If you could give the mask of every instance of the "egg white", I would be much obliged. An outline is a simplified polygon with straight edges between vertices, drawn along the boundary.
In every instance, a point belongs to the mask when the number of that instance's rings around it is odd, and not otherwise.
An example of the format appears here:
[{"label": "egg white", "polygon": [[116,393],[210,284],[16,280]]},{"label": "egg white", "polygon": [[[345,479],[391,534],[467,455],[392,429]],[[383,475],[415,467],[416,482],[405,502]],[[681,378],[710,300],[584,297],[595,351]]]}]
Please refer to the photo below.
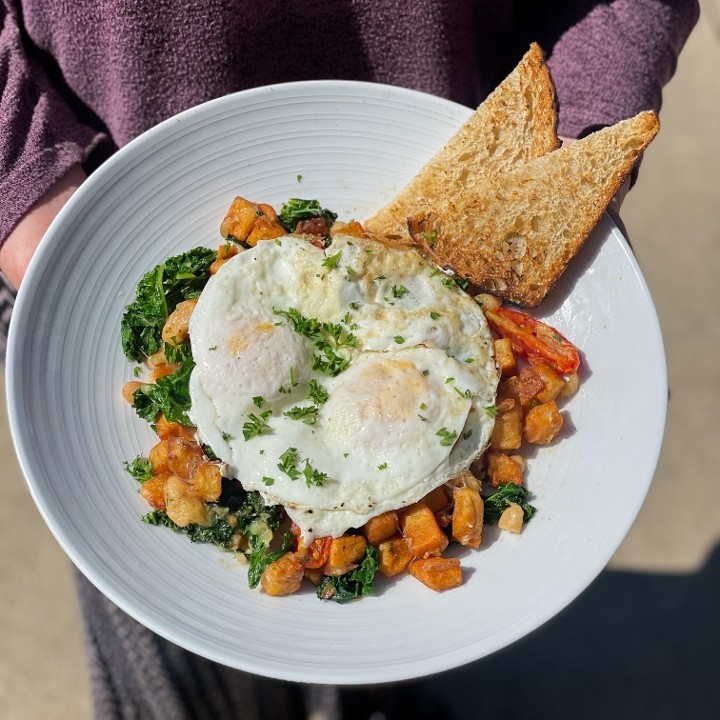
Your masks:
[{"label": "egg white", "polygon": [[[485,449],[494,423],[491,415],[498,379],[493,357],[491,336],[480,307],[448,278],[411,249],[389,246],[372,240],[338,236],[324,252],[298,237],[290,236],[262,243],[228,261],[206,285],[190,320],[190,335],[195,366],[190,380],[191,416],[202,442],[209,444],[247,490],[258,490],[269,504],[282,504],[305,535],[338,535],[382,512],[411,504],[468,466]],[[331,323],[341,341],[338,346],[324,334],[336,357],[347,362],[347,368],[333,377],[317,367],[317,358],[324,359],[323,347],[295,328],[289,314],[320,323]],[[313,425],[285,415],[293,409],[311,408]],[[325,402],[317,403],[310,396],[311,382],[328,394]],[[248,423],[262,429],[246,438]]]}]

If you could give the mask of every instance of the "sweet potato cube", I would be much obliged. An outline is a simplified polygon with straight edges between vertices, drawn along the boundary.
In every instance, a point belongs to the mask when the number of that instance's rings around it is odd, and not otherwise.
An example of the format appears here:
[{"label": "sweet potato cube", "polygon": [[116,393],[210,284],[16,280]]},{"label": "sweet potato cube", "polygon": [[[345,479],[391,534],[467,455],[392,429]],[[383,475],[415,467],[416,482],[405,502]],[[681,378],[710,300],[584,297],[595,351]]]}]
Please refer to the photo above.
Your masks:
[{"label": "sweet potato cube", "polygon": [[166,440],[161,440],[160,442],[151,448],[148,458],[155,474],[166,472],[168,469],[168,462],[169,458],[168,445]]},{"label": "sweet potato cube", "polygon": [[159,437],[164,440],[170,437],[180,437],[189,441],[194,441],[195,428],[191,426],[187,426],[176,422],[169,422],[165,417],[163,413],[159,413],[155,423],[155,428]]},{"label": "sweet potato cube", "polygon": [[142,484],[140,491],[140,495],[155,509],[164,510],[166,506],[165,501],[165,482],[168,477],[168,473],[161,473],[154,476]]},{"label": "sweet potato cube", "polygon": [[563,417],[559,412],[555,401],[549,401],[533,408],[528,411],[525,418],[524,427],[525,438],[531,443],[535,444],[546,445],[553,441],[559,433],[563,425]]},{"label": "sweet potato cube", "polygon": [[202,447],[195,442],[186,440],[182,438],[172,436],[162,442],[166,444],[168,454],[167,467],[170,472],[186,480],[192,480],[200,466],[204,461]]},{"label": "sweet potato cube", "polygon": [[419,580],[428,587],[436,591],[440,591],[457,587],[462,584],[462,575],[459,559],[455,558],[430,557],[430,558],[412,560],[409,566],[409,573]]},{"label": "sweet potato cube", "polygon": [[180,527],[185,527],[191,524],[205,525],[209,524],[209,516],[203,500],[190,492],[190,486],[180,478],[172,475],[167,478],[164,486],[166,511],[169,518]]},{"label": "sweet potato cube", "polygon": [[281,226],[277,220],[264,216],[259,216],[257,219],[251,232],[246,239],[246,243],[251,246],[255,246],[259,241],[274,239],[286,235],[287,231]]},{"label": "sweet potato cube", "polygon": [[222,478],[219,466],[213,463],[204,463],[198,469],[194,477],[192,482],[195,494],[207,501],[212,502],[217,501],[221,493],[222,485]]},{"label": "sweet potato cube", "polygon": [[252,230],[258,217],[257,213],[258,206],[242,197],[237,196],[233,201],[227,213],[220,226],[220,233],[223,238],[231,237],[239,241],[245,241]]},{"label": "sweet potato cube", "polygon": [[513,483],[519,485],[523,485],[523,469],[521,464],[510,456],[504,453],[489,452],[487,456],[487,472],[490,485],[496,487],[508,483]]},{"label": "sweet potato cube", "polygon": [[401,531],[408,544],[408,548],[413,556],[417,558],[424,558],[441,554],[446,548],[449,542],[447,536],[440,527],[432,511],[426,504],[419,502],[405,509],[401,514]]},{"label": "sweet potato cube", "polygon": [[134,404],[134,393],[141,388],[147,384],[139,381],[133,380],[125,383],[122,390],[122,394],[125,401],[132,405]]},{"label": "sweet potato cube", "polygon": [[378,545],[379,565],[379,571],[388,578],[394,576],[405,570],[413,557],[408,547],[407,542],[404,537],[398,536],[382,542]]},{"label": "sweet potato cube", "polygon": [[444,486],[441,486],[434,489],[422,498],[422,502],[428,506],[433,513],[438,513],[448,508],[450,504],[450,497]]},{"label": "sweet potato cube", "polygon": [[490,442],[491,448],[496,451],[501,451],[518,449],[522,442],[523,413],[519,402],[514,402],[510,408],[497,414]]},{"label": "sweet potato cube", "polygon": [[377,545],[381,542],[390,539],[398,533],[399,528],[397,512],[393,511],[388,511],[367,521],[363,528],[363,532],[368,542],[373,545]]},{"label": "sweet potato cube", "polygon": [[452,518],[452,535],[461,545],[474,548],[479,547],[482,535],[484,512],[484,503],[478,491],[467,488],[460,488],[454,492],[454,508]]},{"label": "sweet potato cube", "polygon": [[326,575],[341,575],[355,568],[358,562],[364,557],[367,547],[367,542],[364,536],[360,535],[345,535],[338,538],[333,538],[328,559],[323,570]]},{"label": "sweet potato cube", "polygon": [[500,372],[503,379],[510,377],[517,373],[517,367],[515,355],[512,348],[512,344],[509,338],[501,338],[494,340],[494,345],[495,363],[497,368]]},{"label": "sweet potato cube", "polygon": [[289,552],[267,566],[263,572],[260,581],[261,586],[265,593],[272,596],[279,596],[294,593],[301,587],[305,571],[304,565],[296,553]]},{"label": "sweet potato cube", "polygon": [[330,227],[330,232],[331,236],[339,234],[360,238],[365,237],[365,232],[363,226],[357,221],[353,220],[347,223],[337,221]]},{"label": "sweet potato cube", "polygon": [[238,247],[228,242],[220,246],[216,259],[210,266],[209,270],[210,274],[215,274],[220,268],[240,251]]},{"label": "sweet potato cube", "polygon": [[559,374],[548,363],[538,363],[534,365],[534,370],[542,380],[544,384],[544,388],[537,394],[536,399],[541,403],[548,402],[557,398],[562,392],[567,384],[565,379]]}]

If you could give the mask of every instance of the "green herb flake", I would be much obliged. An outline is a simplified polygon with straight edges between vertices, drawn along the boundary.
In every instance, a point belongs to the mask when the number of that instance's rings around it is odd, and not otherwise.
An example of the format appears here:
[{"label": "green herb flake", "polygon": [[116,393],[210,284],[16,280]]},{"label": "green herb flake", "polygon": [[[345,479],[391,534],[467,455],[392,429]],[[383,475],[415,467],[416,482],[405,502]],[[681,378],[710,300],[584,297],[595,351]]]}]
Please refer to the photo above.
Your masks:
[{"label": "green herb flake", "polygon": [[403,344],[405,342],[405,338],[403,336],[397,335],[394,338],[395,343],[399,344]]},{"label": "green herb flake", "polygon": [[340,251],[332,255],[328,256],[322,261],[321,265],[330,269],[334,269],[337,268],[342,255],[342,251]]},{"label": "green herb flake", "polygon": [[385,462],[378,466],[378,470],[384,470],[388,468],[388,464],[389,463]]},{"label": "green herb flake", "polygon": [[408,291],[406,287],[402,285],[397,286],[392,286],[392,295],[397,299],[402,298]]},{"label": "green herb flake", "polygon": [[328,482],[328,475],[312,467],[309,461],[305,460],[305,465],[303,469],[303,474],[306,480],[307,487],[315,486],[318,487],[322,487]]},{"label": "green herb flake", "polygon": [[151,479],[153,475],[153,467],[151,462],[147,459],[141,456],[137,456],[132,462],[124,462],[124,467],[127,472],[139,482],[143,483]]},{"label": "green herb flake", "polygon": [[275,482],[274,478],[267,476],[263,476],[262,479],[263,484],[267,486],[272,486]]},{"label": "green herb flake", "polygon": [[497,406],[496,405],[492,405],[484,408],[486,413],[489,417],[494,418],[497,416],[498,412]]},{"label": "green herb flake", "polygon": [[307,407],[296,406],[283,413],[285,417],[287,417],[292,420],[299,420],[308,425],[313,425],[317,423],[318,407],[314,405],[306,406]]},{"label": "green herb flake", "polygon": [[434,320],[438,320],[441,316],[441,314],[437,312],[433,311],[431,311],[430,314],[431,319]]},{"label": "green herb flake", "polygon": [[248,420],[243,425],[243,435],[246,441],[250,440],[252,438],[263,434],[270,430],[270,427],[266,420],[272,413],[271,411],[265,411],[258,416],[252,413],[248,416]]},{"label": "green herb flake", "polygon": [[329,395],[326,389],[315,380],[311,379],[309,382],[309,389],[308,398],[318,405],[324,404],[329,399]]},{"label": "green herb flake", "polygon": [[457,437],[457,431],[449,431],[447,428],[443,427],[435,435],[441,438],[440,445],[444,446],[448,446],[452,445]]},{"label": "green herb flake", "polygon": [[289,447],[280,457],[280,463],[276,466],[292,480],[296,480],[302,475],[296,466],[298,457],[296,448]]},{"label": "green herb flake", "polygon": [[252,399],[254,404],[259,408],[262,408],[265,403],[265,399],[261,396],[254,396]]}]

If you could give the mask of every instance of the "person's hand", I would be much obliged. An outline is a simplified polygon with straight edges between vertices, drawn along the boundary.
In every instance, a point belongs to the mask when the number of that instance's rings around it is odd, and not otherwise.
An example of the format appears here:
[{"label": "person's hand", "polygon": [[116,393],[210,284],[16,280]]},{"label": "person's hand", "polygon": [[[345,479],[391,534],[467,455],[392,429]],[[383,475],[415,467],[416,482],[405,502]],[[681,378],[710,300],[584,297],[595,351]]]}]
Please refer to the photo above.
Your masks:
[{"label": "person's hand", "polygon": [[73,193],[85,179],[85,174],[80,165],[75,165],[63,177],[58,180],[22,218],[11,232],[0,249],[0,268],[13,286],[19,288],[31,258],[44,234],[54,218]]}]

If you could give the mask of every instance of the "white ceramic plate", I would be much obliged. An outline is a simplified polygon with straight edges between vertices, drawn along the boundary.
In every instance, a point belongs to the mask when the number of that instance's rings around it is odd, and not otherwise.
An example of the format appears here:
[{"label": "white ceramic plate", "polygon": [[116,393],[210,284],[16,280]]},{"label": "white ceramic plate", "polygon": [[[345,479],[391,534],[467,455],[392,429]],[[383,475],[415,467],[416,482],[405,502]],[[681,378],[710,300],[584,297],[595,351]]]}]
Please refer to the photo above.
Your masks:
[{"label": "white ceramic plate", "polygon": [[18,296],[11,330],[7,373],[10,423],[19,458],[36,504],[60,544],[80,570],[118,606],[159,634],[199,654],[236,668],[288,680],[350,684],[406,679],[448,669],[487,655],[532,631],[574,599],[604,567],[632,524],[651,482],[661,443],[667,392],[663,346],[654,309],[640,271],[618,228],[606,216],[540,312],[584,351],[582,391],[567,404],[564,440],[531,456],[527,482],[539,512],[521,536],[492,534],[481,550],[462,554],[466,578],[461,588],[438,595],[408,576],[398,581],[378,581],[376,596],[342,606],[319,601],[310,590],[278,599],[247,589],[246,571],[228,555],[140,521],[147,508],[122,463],[151,448],[153,434],[121,398],[120,389],[134,375],[120,348],[119,321],[141,275],[168,256],[200,244],[219,246],[218,224],[236,193],[278,206],[290,197],[317,198],[345,219],[366,217],[405,183],[470,113],[466,108],[424,94],[380,85],[327,81],[265,87],[226,97],[188,111],[156,127],[121,150],[79,189],[43,239]]}]

